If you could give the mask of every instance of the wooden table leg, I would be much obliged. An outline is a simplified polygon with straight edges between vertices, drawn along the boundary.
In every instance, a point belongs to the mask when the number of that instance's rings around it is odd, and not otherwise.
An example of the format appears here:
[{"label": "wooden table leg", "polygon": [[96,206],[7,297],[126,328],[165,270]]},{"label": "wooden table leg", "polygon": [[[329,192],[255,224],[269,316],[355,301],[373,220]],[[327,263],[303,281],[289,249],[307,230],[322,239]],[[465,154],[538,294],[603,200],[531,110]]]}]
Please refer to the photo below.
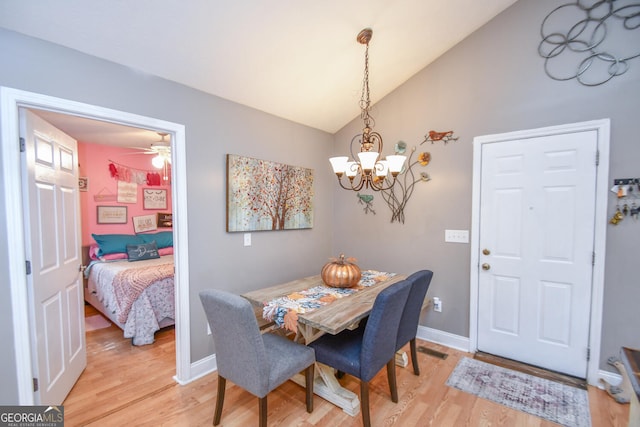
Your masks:
[{"label": "wooden table leg", "polygon": [[396,366],[399,366],[405,368],[408,366],[409,362],[408,357],[406,352],[400,350],[395,353],[395,360]]},{"label": "wooden table leg", "polygon": [[[314,383],[314,393],[326,400],[343,409],[344,412],[351,416],[357,416],[360,411],[360,403],[358,395],[341,386],[336,377],[334,369],[326,365],[316,362],[316,377]],[[305,383],[303,374],[298,374],[291,379],[298,384],[304,387]]]}]

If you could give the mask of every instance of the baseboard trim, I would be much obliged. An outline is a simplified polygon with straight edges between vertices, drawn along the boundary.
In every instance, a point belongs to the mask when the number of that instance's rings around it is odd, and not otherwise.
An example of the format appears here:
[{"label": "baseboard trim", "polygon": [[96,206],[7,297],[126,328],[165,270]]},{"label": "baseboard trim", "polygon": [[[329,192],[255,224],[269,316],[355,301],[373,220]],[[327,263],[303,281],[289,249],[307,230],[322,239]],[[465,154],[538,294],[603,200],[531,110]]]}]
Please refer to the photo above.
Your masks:
[{"label": "baseboard trim", "polygon": [[217,371],[217,367],[216,354],[211,355],[192,363],[190,366],[191,377],[185,381],[179,381],[175,376],[174,378],[179,385],[186,385],[211,373]]},{"label": "baseboard trim", "polygon": [[419,325],[416,337],[423,340],[432,342],[462,351],[469,352],[470,350],[470,342],[469,338],[453,334],[443,331]]},{"label": "baseboard trim", "polygon": [[[470,352],[470,342],[469,338],[453,334],[443,331],[423,326],[419,326],[417,332],[416,338],[442,345],[462,351],[466,352]],[[217,370],[216,356],[214,354],[192,363],[190,367],[191,378],[186,381],[180,381],[175,377],[176,382],[181,385],[186,385]],[[617,385],[622,381],[622,376],[615,373],[603,370],[598,370],[598,377],[610,384]],[[603,389],[603,384],[599,382],[596,384],[591,384]]]},{"label": "baseboard trim", "polygon": [[[610,384],[615,385],[619,385],[622,381],[622,375],[603,370],[598,370],[598,377],[603,380]],[[597,384],[590,384],[596,386],[601,389],[604,389],[604,386],[601,381],[598,381]]]}]

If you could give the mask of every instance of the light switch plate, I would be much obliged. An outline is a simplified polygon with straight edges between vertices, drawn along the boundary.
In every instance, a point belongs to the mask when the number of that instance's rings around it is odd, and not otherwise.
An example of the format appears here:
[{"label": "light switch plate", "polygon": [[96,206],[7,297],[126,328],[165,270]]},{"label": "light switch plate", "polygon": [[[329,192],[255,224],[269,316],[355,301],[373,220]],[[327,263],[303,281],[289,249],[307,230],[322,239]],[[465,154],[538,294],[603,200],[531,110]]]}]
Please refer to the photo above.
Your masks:
[{"label": "light switch plate", "polygon": [[251,246],[251,233],[244,233],[244,246]]},{"label": "light switch plate", "polygon": [[469,230],[445,230],[445,242],[462,243],[469,243]]}]

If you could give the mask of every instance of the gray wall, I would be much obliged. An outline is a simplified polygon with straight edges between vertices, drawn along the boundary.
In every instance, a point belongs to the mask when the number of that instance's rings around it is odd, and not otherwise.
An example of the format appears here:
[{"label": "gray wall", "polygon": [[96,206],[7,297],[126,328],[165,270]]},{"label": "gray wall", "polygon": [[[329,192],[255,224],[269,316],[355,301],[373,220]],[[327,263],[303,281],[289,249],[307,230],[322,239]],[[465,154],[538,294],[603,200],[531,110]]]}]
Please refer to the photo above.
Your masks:
[{"label": "gray wall", "polygon": [[[640,57],[629,62],[630,70],[623,76],[596,87],[585,87],[575,81],[557,82],[546,76],[537,49],[540,38],[540,25],[546,14],[566,1],[548,0],[521,0],[417,74],[399,88],[375,105],[376,129],[385,137],[387,153],[399,139],[432,154],[432,163],[426,167],[432,178],[431,182],[419,185],[407,207],[405,224],[389,224],[390,212],[381,197],[374,196],[375,215],[365,215],[354,194],[336,188],[334,204],[334,253],[343,252],[360,260],[363,266],[373,266],[393,271],[410,272],[422,268],[432,269],[435,274],[429,294],[443,299],[443,313],[428,312],[423,319],[423,325],[465,337],[469,337],[469,303],[470,245],[444,243],[444,229],[471,229],[472,165],[472,140],[476,136],[606,118],[611,118],[610,177],[640,177],[640,154],[638,114],[640,110]],[[640,294],[637,277],[636,250],[640,237],[640,222],[628,219],[616,227],[608,226],[601,359],[601,367],[607,369],[606,358],[619,354],[620,346],[640,347],[640,335],[637,331]],[[635,30],[631,37],[621,38],[612,32],[608,42],[620,51],[638,53],[640,44],[640,30]],[[345,153],[350,139],[361,129],[361,121],[355,120],[336,134],[334,154]],[[438,131],[453,130],[460,139],[445,146],[441,143],[419,145],[425,133],[432,129]],[[375,42],[370,50],[371,62],[370,73],[375,74],[375,61],[385,60],[375,57]],[[611,192],[609,212],[614,213],[615,198]],[[370,89],[375,97],[376,88]]]},{"label": "gray wall", "polygon": [[[390,214],[379,196],[373,201],[377,214],[364,214],[353,193],[338,190],[326,159],[333,153],[344,153],[348,142],[361,126],[357,120],[332,136],[194,90],[52,44],[0,29],[0,85],[31,91],[171,121],[186,125],[189,213],[192,362],[211,354],[213,347],[196,293],[202,288],[215,287],[240,292],[316,273],[328,257],[342,252],[359,259],[360,266],[407,273],[424,267],[435,271],[431,294],[443,298],[444,313],[427,313],[422,324],[465,337],[469,335],[469,245],[443,243],[444,229],[470,229],[472,154],[473,136],[604,118],[612,119],[611,177],[639,177],[637,140],[640,85],[640,64],[637,58],[626,75],[599,87],[587,88],[572,82],[554,82],[545,75],[537,52],[539,25],[544,15],[563,2],[548,0],[521,0],[382,100],[373,110],[378,127],[389,147],[400,139],[416,146],[428,130],[455,130],[459,142],[418,147],[431,152],[434,160],[426,169],[434,180],[418,186],[406,209],[406,224],[389,224]],[[253,233],[253,247],[242,247],[242,235],[225,233],[225,156],[228,152],[313,168],[315,172],[315,224],[312,230]],[[640,289],[637,285],[633,253],[640,236],[640,225],[628,220],[608,230],[602,356],[605,369],[607,356],[616,355],[621,345],[640,347],[640,338],[635,328]],[[0,380],[0,405],[17,401],[14,355],[11,351],[0,353]],[[11,320],[6,255],[10,248],[3,228],[0,249],[0,323],[7,326]],[[0,333],[0,341],[13,342],[12,331],[6,326]],[[375,73],[375,49],[371,49],[371,73]],[[640,46],[637,30],[633,42],[625,41],[629,46]]]},{"label": "gray wall", "polygon": [[[191,361],[200,360],[213,352],[212,338],[207,335],[206,321],[198,296],[198,290],[211,287],[229,290],[237,293],[319,273],[320,268],[331,254],[333,184],[326,161],[329,156],[333,139],[330,134],[274,117],[168,81],[151,76],[59,46],[0,29],[0,50],[3,60],[0,69],[0,85],[44,94],[184,124],[186,128],[187,181],[189,205],[189,256],[191,320]],[[243,247],[243,233],[225,233],[226,181],[226,153],[240,154],[314,169],[314,225],[313,229],[252,233],[252,247]],[[7,252],[11,249],[3,227],[0,236],[0,321],[5,327],[0,329],[0,340],[7,343],[13,342],[11,327],[10,284],[7,275]],[[0,352],[0,404],[9,404],[17,401],[14,355],[12,351]]]}]

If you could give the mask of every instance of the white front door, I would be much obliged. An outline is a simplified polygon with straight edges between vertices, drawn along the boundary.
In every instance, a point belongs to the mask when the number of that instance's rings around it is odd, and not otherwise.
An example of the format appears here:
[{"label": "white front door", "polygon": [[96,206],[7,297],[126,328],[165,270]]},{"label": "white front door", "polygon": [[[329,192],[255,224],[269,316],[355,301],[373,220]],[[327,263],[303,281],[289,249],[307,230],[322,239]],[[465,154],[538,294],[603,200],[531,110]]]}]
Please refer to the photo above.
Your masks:
[{"label": "white front door", "polygon": [[80,246],[80,222],[77,145],[76,141],[27,110],[20,109],[20,136],[24,143],[24,151],[22,157],[22,183],[25,226],[26,258],[29,262],[31,271],[28,275],[28,291],[30,310],[30,325],[34,375],[38,385],[34,395],[34,404],[51,405],[61,404],[86,366],[86,354],[84,328],[84,301],[80,267],[81,263]]},{"label": "white front door", "polygon": [[477,348],[482,351],[583,378],[587,376],[594,247],[594,224],[596,176],[597,130],[575,132],[509,140],[483,144],[481,151],[481,167],[478,272],[478,315]]}]

